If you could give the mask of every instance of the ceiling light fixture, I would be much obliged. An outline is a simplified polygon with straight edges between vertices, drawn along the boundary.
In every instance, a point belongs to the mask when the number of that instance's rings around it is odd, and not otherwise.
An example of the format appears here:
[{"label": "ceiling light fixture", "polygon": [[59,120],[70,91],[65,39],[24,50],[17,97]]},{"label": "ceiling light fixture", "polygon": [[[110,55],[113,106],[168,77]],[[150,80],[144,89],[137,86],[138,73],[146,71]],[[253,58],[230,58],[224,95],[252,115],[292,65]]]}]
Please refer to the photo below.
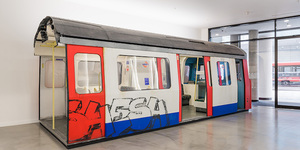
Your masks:
[{"label": "ceiling light fixture", "polygon": [[215,34],[215,36],[219,36],[219,34]]},{"label": "ceiling light fixture", "polygon": [[286,23],[290,21],[287,19],[283,21]]},{"label": "ceiling light fixture", "polygon": [[293,25],[287,24],[287,27],[291,27]]}]

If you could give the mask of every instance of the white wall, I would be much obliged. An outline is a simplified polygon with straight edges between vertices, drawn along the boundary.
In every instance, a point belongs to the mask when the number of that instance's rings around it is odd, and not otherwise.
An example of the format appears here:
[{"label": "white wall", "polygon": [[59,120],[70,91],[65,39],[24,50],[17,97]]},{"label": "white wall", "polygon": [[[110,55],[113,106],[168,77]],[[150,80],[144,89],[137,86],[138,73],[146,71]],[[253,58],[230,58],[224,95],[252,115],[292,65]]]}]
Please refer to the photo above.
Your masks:
[{"label": "white wall", "polygon": [[[1,43],[0,67],[1,71],[0,76],[0,102],[0,126],[6,126],[13,125],[36,122],[38,121],[38,57],[33,56],[33,39],[39,23],[45,16],[53,16],[70,19],[94,23],[138,30],[176,36],[197,39],[201,39],[201,30],[171,23],[160,21],[139,16],[130,15],[114,9],[104,8],[97,8],[92,5],[83,5],[79,3],[75,3],[70,0],[53,0],[49,1],[41,0],[29,0],[23,1],[14,0],[6,1],[2,0],[0,3],[0,45]],[[132,7],[133,4],[128,4]]]},{"label": "white wall", "polygon": [[204,28],[200,29],[200,40],[208,41],[209,35],[208,28]]}]

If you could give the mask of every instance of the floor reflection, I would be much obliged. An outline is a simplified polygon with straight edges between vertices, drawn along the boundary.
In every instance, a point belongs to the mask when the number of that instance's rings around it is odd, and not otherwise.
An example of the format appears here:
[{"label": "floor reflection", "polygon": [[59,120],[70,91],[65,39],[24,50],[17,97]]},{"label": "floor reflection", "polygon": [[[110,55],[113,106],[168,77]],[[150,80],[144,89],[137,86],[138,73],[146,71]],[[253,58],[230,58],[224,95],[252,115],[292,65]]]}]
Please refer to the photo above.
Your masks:
[{"label": "floor reflection", "polygon": [[[105,150],[107,149],[112,150],[141,150],[159,150],[163,149],[188,150],[193,149],[197,150],[202,149],[214,150],[225,149],[251,149],[255,150],[276,149],[298,149],[300,145],[299,139],[300,135],[300,118],[300,110],[278,109],[271,107],[259,106],[253,105],[253,109],[248,111],[211,119],[206,120],[173,127],[155,131],[126,137],[108,141],[81,147],[74,149]],[[0,128],[0,149],[45,149],[66,149],[44,129],[38,124],[30,124],[11,127],[6,127]]]}]

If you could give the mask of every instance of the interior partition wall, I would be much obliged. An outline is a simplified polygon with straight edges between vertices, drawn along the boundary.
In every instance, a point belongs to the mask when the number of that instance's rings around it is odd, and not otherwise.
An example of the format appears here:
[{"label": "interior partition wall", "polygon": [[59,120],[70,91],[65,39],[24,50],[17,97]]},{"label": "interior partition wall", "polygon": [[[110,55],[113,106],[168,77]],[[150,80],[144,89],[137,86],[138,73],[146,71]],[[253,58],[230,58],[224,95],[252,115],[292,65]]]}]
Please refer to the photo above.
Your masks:
[{"label": "interior partition wall", "polygon": [[274,107],[293,108],[300,108],[300,96],[298,96],[300,91],[300,20],[300,16],[292,16],[290,17],[280,18],[246,23],[212,28],[209,29],[209,41],[214,42],[234,45],[244,50],[247,54],[248,58],[249,76],[252,82],[252,101],[263,100],[269,100],[274,101]]}]

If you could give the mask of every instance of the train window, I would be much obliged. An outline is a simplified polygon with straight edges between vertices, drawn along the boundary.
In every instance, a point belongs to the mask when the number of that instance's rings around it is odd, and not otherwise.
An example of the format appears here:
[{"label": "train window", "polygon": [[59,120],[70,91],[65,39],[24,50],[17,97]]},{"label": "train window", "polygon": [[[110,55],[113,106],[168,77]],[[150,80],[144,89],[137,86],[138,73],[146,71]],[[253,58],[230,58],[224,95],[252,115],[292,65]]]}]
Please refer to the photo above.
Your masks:
[{"label": "train window", "polygon": [[122,78],[122,63],[120,62],[117,63],[118,75],[118,85],[120,85],[122,81],[121,82]]},{"label": "train window", "polygon": [[231,78],[229,64],[228,62],[220,61],[218,61],[217,64],[217,71],[219,80],[218,81],[220,86],[232,85],[231,84]]},{"label": "train window", "polygon": [[100,56],[96,54],[86,54],[78,53],[74,55],[75,71],[75,84],[76,92],[80,94],[96,93],[100,93],[102,90],[101,69]]},{"label": "train window", "polygon": [[120,83],[119,86],[120,91],[126,91],[147,90],[155,90],[159,89],[159,80],[158,69],[159,69],[157,64],[158,60],[160,60],[161,78],[162,84],[164,89],[167,89],[171,87],[170,77],[169,60],[164,58],[149,57],[131,56],[118,56],[117,60],[121,65],[122,66],[121,71],[119,74]]},{"label": "train window", "polygon": [[[60,88],[64,87],[65,83],[65,63],[61,60],[55,60],[54,65],[55,67],[54,71],[55,75],[54,76],[55,82],[54,84],[55,88]],[[45,62],[45,87],[50,88],[52,88],[52,81],[53,77],[52,72],[52,60],[50,60]]]},{"label": "train window", "polygon": [[241,70],[242,72],[241,67],[241,63],[239,62],[237,62],[236,65],[237,79],[238,81],[242,81],[242,73]]}]

